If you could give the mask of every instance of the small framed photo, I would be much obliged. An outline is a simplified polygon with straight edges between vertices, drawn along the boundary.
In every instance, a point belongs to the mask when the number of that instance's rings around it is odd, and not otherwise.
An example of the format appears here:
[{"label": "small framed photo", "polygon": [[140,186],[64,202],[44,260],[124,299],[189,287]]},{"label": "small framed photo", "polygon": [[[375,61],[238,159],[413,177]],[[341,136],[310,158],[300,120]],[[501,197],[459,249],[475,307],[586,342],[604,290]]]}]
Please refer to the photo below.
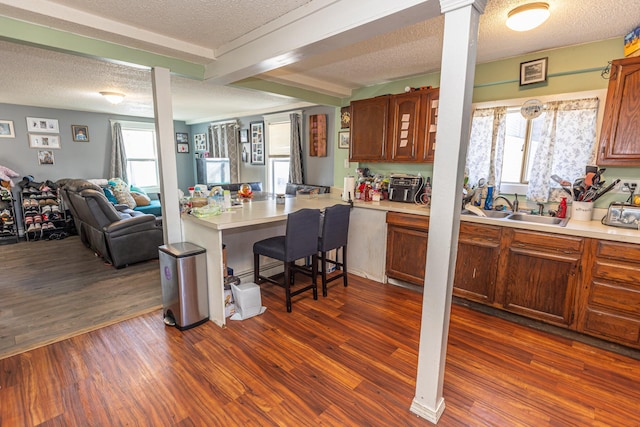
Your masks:
[{"label": "small framed photo", "polygon": [[189,144],[187,143],[178,143],[177,146],[177,152],[180,153],[189,153]]},{"label": "small framed photo", "polygon": [[249,142],[248,137],[248,129],[241,129],[239,132],[239,142],[242,143],[247,143]]},{"label": "small framed photo", "polygon": [[54,119],[28,117],[26,118],[27,124],[27,132],[53,133],[59,133],[59,127],[58,120]]},{"label": "small framed photo", "polygon": [[82,125],[72,125],[71,124],[73,141],[78,142],[89,142],[89,139],[88,126]]},{"label": "small framed photo", "polygon": [[187,143],[188,145],[189,140],[188,133],[184,133],[178,132],[176,134],[176,142],[179,143]]},{"label": "small framed photo", "polygon": [[260,121],[261,122],[250,122],[250,156],[251,164],[256,165],[265,165],[264,148],[264,122]]},{"label": "small framed photo", "polygon": [[349,147],[349,138],[350,134],[349,131],[339,131],[338,134],[338,148],[343,149],[348,149]]},{"label": "small framed photo", "polygon": [[546,82],[547,80],[547,72],[548,58],[546,57],[531,61],[520,63],[520,86],[528,85],[530,84]]},{"label": "small framed photo", "polygon": [[54,155],[53,151],[49,150],[39,150],[38,153],[38,161],[39,165],[53,165],[54,163]]},{"label": "small framed photo", "polygon": [[0,138],[15,138],[15,134],[14,125],[13,121],[7,120],[0,120]]},{"label": "small framed photo", "polygon": [[350,128],[350,106],[346,106],[341,108],[340,119],[341,123],[341,127],[342,129],[346,129]]},{"label": "small framed photo", "polygon": [[29,144],[30,148],[53,149],[60,149],[60,139],[58,135],[29,134]]},{"label": "small framed photo", "polygon": [[194,151],[197,152],[203,152],[208,151],[207,142],[207,135],[204,133],[200,133],[198,134],[194,134]]}]

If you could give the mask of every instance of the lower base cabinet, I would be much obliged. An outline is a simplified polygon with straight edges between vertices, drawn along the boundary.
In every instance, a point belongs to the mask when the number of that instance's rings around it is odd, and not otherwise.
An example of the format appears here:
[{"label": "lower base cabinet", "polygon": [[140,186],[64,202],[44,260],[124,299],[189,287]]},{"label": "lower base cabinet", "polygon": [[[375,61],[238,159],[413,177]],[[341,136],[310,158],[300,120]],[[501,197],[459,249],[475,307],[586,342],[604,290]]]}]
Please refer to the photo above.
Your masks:
[{"label": "lower base cabinet", "polygon": [[390,212],[387,215],[387,249],[386,272],[387,277],[398,279],[419,286],[423,286],[425,274],[429,218],[424,216]]},{"label": "lower base cabinet", "polygon": [[[461,221],[453,291],[455,296],[627,346],[640,349],[640,245],[608,241]],[[424,282],[429,222],[429,217],[388,212],[386,276],[422,286]]]},{"label": "lower base cabinet", "polygon": [[496,299],[505,310],[564,327],[572,327],[573,323],[576,303],[575,297],[580,277],[579,271],[582,260],[584,245],[583,238],[528,231],[516,229],[507,229],[504,234],[506,248],[502,254],[501,267],[499,271],[499,286]]},{"label": "lower base cabinet", "polygon": [[590,243],[593,262],[587,273],[584,289],[582,289],[580,304],[583,308],[578,319],[578,331],[587,334],[640,349],[640,246],[631,244],[592,240]]}]

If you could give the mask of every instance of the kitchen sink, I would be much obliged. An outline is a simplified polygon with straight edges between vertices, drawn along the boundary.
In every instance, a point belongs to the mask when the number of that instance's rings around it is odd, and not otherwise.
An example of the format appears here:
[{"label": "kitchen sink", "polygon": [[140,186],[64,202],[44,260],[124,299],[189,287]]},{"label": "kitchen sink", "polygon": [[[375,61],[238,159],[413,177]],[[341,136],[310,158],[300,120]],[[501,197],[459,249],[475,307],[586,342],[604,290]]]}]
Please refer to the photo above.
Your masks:
[{"label": "kitchen sink", "polygon": [[[494,211],[482,210],[486,217],[493,218],[504,218],[510,215],[512,213],[509,211]],[[464,215],[471,215],[480,216],[471,211],[467,209],[463,209],[461,213]]]},{"label": "kitchen sink", "polygon": [[561,218],[546,216],[533,215],[521,213],[514,213],[506,217],[507,220],[514,221],[528,222],[549,225],[556,225],[564,227],[569,219],[567,218]]}]

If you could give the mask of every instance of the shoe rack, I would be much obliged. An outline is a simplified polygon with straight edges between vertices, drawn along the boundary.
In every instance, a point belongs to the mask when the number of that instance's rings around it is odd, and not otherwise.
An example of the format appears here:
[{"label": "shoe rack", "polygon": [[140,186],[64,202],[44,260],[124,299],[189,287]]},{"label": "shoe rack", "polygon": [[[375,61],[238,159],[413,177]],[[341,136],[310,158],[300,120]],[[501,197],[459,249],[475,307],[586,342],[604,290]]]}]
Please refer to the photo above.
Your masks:
[{"label": "shoe rack", "polygon": [[1,222],[0,227],[0,243],[4,244],[7,243],[18,243],[18,234],[16,220],[15,216],[14,201],[11,191],[4,187],[0,187],[0,218]]},{"label": "shoe rack", "polygon": [[52,190],[47,187],[40,190],[30,187],[25,187],[21,193],[21,199],[25,239],[29,241],[48,239],[53,235],[65,229],[66,223],[65,210],[61,205],[61,201],[56,190]]}]

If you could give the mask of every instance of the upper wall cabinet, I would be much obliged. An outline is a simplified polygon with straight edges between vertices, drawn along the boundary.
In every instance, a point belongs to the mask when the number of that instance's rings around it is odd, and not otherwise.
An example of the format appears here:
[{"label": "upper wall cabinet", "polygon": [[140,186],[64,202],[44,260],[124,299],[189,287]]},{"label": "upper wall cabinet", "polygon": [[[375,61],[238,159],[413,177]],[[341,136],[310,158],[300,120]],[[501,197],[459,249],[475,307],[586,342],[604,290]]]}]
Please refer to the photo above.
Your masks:
[{"label": "upper wall cabinet", "polygon": [[612,61],[611,71],[604,113],[597,164],[604,166],[640,166],[640,127],[637,120],[640,115],[640,57],[632,57]]},{"label": "upper wall cabinet", "polygon": [[360,100],[351,102],[350,148],[350,160],[354,162],[363,161],[385,161],[387,158],[387,124],[389,112],[389,100],[390,96],[381,96],[375,98]]},{"label": "upper wall cabinet", "polygon": [[432,162],[435,150],[435,140],[438,97],[439,89],[423,90],[356,101],[351,102],[351,144],[350,161],[391,162]]}]

